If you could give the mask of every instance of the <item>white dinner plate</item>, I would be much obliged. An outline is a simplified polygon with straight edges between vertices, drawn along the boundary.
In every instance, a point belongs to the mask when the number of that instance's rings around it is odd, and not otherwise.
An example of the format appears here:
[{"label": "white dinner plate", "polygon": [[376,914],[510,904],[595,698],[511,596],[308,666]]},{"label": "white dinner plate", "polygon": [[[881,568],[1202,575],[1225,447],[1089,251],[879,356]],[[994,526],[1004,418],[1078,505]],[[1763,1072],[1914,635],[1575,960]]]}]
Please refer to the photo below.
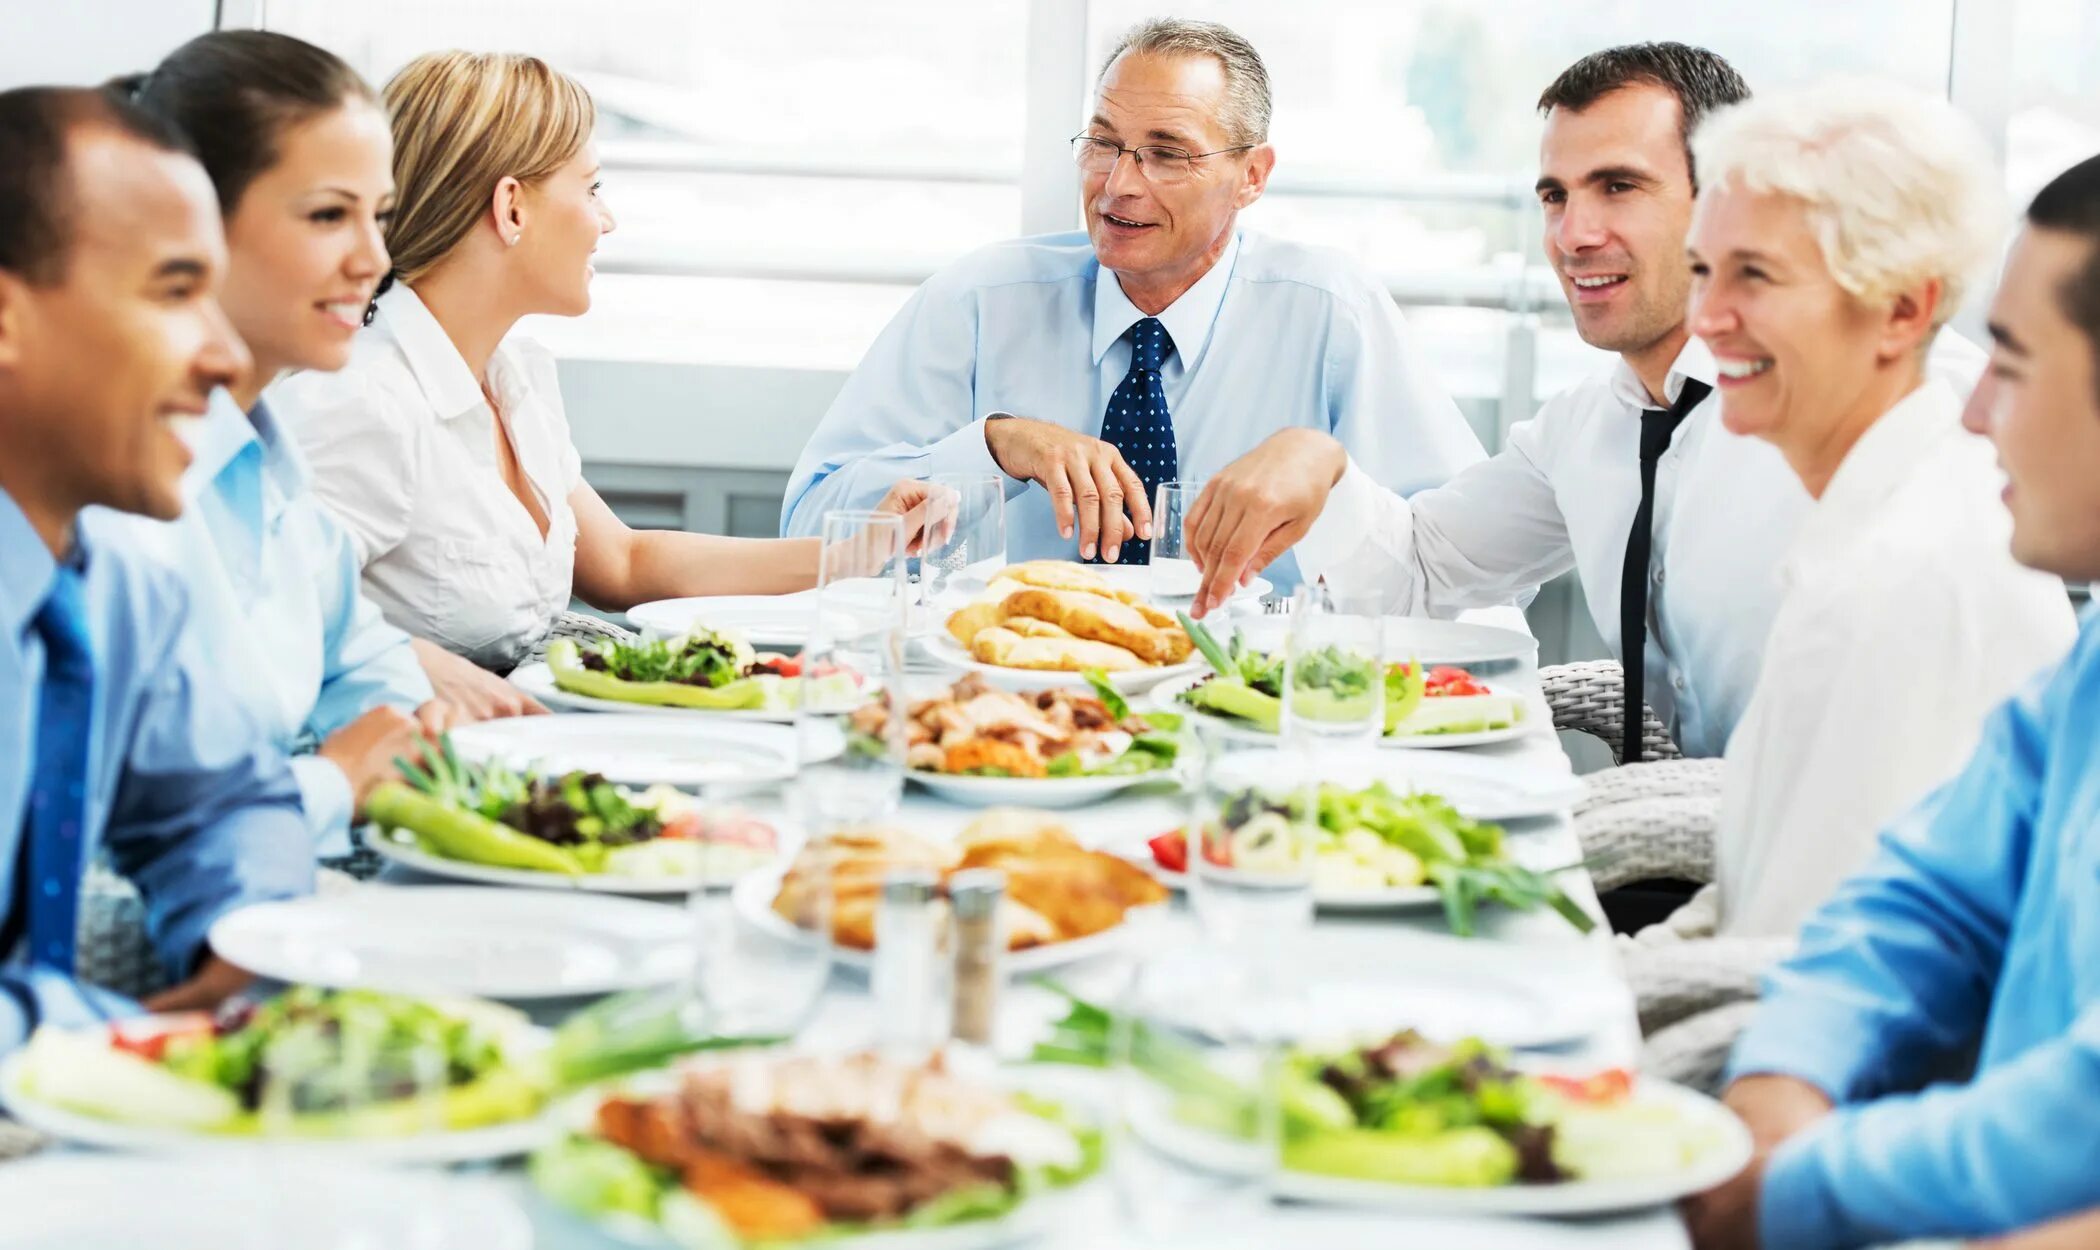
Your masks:
[{"label": "white dinner plate", "polygon": [[1142,774],[1040,778],[952,775],[915,769],[906,773],[912,782],[951,802],[974,807],[1014,806],[1044,809],[1062,809],[1088,804],[1136,786],[1154,782],[1174,782],[1175,774],[1171,768]]},{"label": "white dinner plate", "polygon": [[[944,629],[916,640],[925,655],[950,669],[981,674],[990,683],[1003,689],[1025,692],[1051,687],[1090,688],[1084,673],[1031,670],[980,663]],[[1202,670],[1206,666],[1200,656],[1192,656],[1189,661],[1176,665],[1106,673],[1112,687],[1125,694],[1141,693],[1164,681]]]},{"label": "white dinner plate", "polygon": [[815,616],[816,602],[814,590],[778,596],[714,596],[665,599],[637,605],[625,614],[649,640],[682,637],[698,625],[741,635],[756,649],[794,652],[806,645]]},{"label": "white dinner plate", "polygon": [[[1168,608],[1183,607],[1194,598],[1200,588],[1202,575],[1193,565],[1177,564],[1156,569],[1148,565],[1101,565],[1088,567],[1117,589],[1159,601]],[[1228,603],[1255,602],[1274,591],[1273,582],[1258,576],[1229,595]]]},{"label": "white dinner plate", "polygon": [[460,757],[476,763],[496,760],[514,769],[534,769],[547,776],[579,770],[599,774],[618,784],[645,786],[658,783],[687,788],[736,783],[760,783],[790,778],[797,771],[797,732],[791,727],[766,724],[738,724],[692,717],[677,720],[626,711],[608,714],[575,713],[509,718],[462,726],[451,731],[451,740]]},{"label": "white dinner plate", "polygon": [[[786,865],[745,876],[731,890],[734,908],[747,924],[779,940],[813,944],[822,940],[818,935],[796,926],[777,913],[772,907],[786,872]],[[1117,951],[1126,937],[1129,926],[1126,914],[1126,922],[1087,937],[1008,953],[1003,959],[1004,972],[1017,975],[1042,972]],[[874,953],[834,944],[834,957],[837,965],[865,971],[873,967]]]},{"label": "white dinner plate", "polygon": [[1577,1180],[1552,1184],[1515,1184],[1491,1187],[1448,1187],[1399,1184],[1313,1175],[1284,1169],[1277,1174],[1275,1192],[1278,1198],[1371,1208],[1398,1213],[1491,1216],[1582,1216],[1659,1206],[1713,1187],[1738,1173],[1753,1155],[1750,1133],[1734,1115],[1712,1099],[1687,1088],[1656,1079],[1640,1079],[1635,1086],[1635,1097],[1670,1107],[1710,1138],[1710,1145],[1685,1167],[1656,1175],[1613,1180]]},{"label": "white dinner plate", "polygon": [[[734,710],[669,706],[608,699],[566,691],[558,687],[548,665],[542,661],[523,666],[512,672],[509,681],[550,709],[603,714],[624,714],[664,718],[793,724],[795,712],[790,708],[750,708]],[[872,693],[880,688],[879,683],[870,683],[866,688]]]},{"label": "white dinner plate", "polygon": [[16,1250],[266,1250],[297,1246],[302,1250],[458,1250],[529,1250],[534,1240],[529,1220],[507,1184],[492,1178],[437,1172],[413,1172],[314,1160],[276,1160],[232,1168],[222,1159],[127,1158],[95,1153],[53,1153],[0,1167],[0,1210],[5,1212],[6,1244]]},{"label": "white dinner plate", "polygon": [[332,894],[256,905],[227,914],[211,927],[209,938],[214,953],[253,973],[286,982],[413,993],[462,995],[514,1000],[603,994],[676,982],[689,974],[693,956],[685,909],[567,891],[366,885]]},{"label": "white dinner plate", "polygon": [[[185,1154],[246,1157],[252,1162],[242,1169],[252,1184],[257,1178],[252,1161],[260,1153],[376,1165],[446,1165],[495,1160],[528,1154],[564,1131],[562,1105],[552,1102],[531,1118],[500,1124],[393,1137],[339,1138],[322,1137],[278,1138],[198,1132],[170,1126],[125,1124],[41,1100],[28,1087],[25,1049],[0,1062],[0,1102],[12,1116],[33,1129],[70,1144],[151,1154]],[[535,1041],[544,1046],[547,1036],[544,1030],[533,1030]],[[12,1172],[12,1167],[0,1170],[0,1177]]]},{"label": "white dinner plate", "polygon": [[411,841],[390,835],[366,835],[365,845],[382,857],[417,872],[436,877],[484,885],[646,897],[687,894],[699,887],[727,889],[734,881],[726,878],[691,876],[657,876],[645,877],[598,874],[572,875],[475,863],[432,854]]},{"label": "white dinner plate", "polygon": [[[1391,749],[1447,749],[1494,745],[1519,739],[1536,729],[1538,710],[1531,699],[1523,702],[1525,719],[1505,728],[1467,733],[1394,735],[1380,736],[1379,745]],[[1243,721],[1178,701],[1178,695],[1209,678],[1210,670],[1206,663],[1199,671],[1159,683],[1147,693],[1156,710],[1193,715],[1201,718],[1208,724],[1254,737],[1273,738],[1277,736]],[[1497,683],[1485,682],[1493,693],[1512,695],[1517,692]]]}]

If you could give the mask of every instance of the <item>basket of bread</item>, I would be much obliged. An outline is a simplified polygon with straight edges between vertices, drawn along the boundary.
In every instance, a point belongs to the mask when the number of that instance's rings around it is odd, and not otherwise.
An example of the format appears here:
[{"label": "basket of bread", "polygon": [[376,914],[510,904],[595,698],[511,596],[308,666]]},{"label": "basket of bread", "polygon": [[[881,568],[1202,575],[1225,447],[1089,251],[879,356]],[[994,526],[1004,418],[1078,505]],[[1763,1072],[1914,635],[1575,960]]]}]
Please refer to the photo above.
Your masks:
[{"label": "basket of bread", "polygon": [[1024,682],[1084,685],[1087,670],[1102,671],[1119,690],[1136,691],[1195,667],[1193,642],[1174,616],[1147,602],[1140,594],[1119,587],[1090,566],[1046,559],[1007,566],[987,586],[984,593],[948,616],[944,634],[928,640],[928,651],[944,662],[983,673],[1004,685]]},{"label": "basket of bread", "polygon": [[999,869],[1007,881],[999,919],[1014,971],[1033,971],[1105,950],[1133,910],[1165,903],[1170,894],[1152,875],[1121,857],[1083,847],[1055,818],[1043,813],[1003,809],[987,812],[948,844],[897,829],[857,829],[814,839],[803,847],[783,873],[760,873],[742,880],[736,890],[738,910],[750,921],[782,936],[804,936],[791,918],[812,914],[805,897],[811,889],[830,889],[833,935],[841,962],[865,967],[876,942],[876,913],[884,879],[894,869],[929,869],[944,882],[958,872],[980,868]]}]

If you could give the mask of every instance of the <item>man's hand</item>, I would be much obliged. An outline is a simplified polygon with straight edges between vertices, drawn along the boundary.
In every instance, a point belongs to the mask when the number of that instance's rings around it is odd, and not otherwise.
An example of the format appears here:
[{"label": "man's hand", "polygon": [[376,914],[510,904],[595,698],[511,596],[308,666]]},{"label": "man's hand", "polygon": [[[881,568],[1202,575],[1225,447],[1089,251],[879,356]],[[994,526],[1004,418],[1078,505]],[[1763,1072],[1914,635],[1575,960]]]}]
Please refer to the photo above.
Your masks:
[{"label": "man's hand", "polygon": [[1722,1100],[1749,1128],[1755,1145],[1752,1161],[1741,1173],[1721,1185],[1687,1200],[1682,1209],[1697,1250],[1753,1250],[1758,1245],[1757,1216],[1763,1174],[1772,1153],[1779,1145],[1832,1111],[1832,1101],[1822,1090],[1797,1078],[1774,1074],[1754,1074],[1731,1083]]},{"label": "man's hand", "polygon": [[419,730],[423,737],[435,741],[461,721],[456,710],[450,704],[438,699],[434,699],[419,706],[414,714]]},{"label": "man's hand", "polygon": [[927,547],[940,547],[952,537],[958,520],[960,497],[952,487],[921,480],[900,480],[892,486],[874,510],[900,516],[903,522],[905,554],[911,556],[921,555]]},{"label": "man's hand", "polygon": [[253,975],[213,955],[207,955],[192,978],[144,999],[141,1004],[150,1012],[212,1011],[228,998],[246,988],[253,980]]},{"label": "man's hand", "polygon": [[455,723],[468,723],[520,715],[545,714],[547,709],[511,683],[425,639],[413,639],[412,644],[438,699],[452,706]]},{"label": "man's hand", "polygon": [[419,754],[423,735],[419,721],[391,707],[375,707],[329,736],[316,753],[336,765],[349,781],[356,811],[361,813],[365,799],[379,783],[397,778],[396,757],[416,758]]},{"label": "man's hand", "polygon": [[1184,524],[1189,554],[1203,574],[1192,614],[1199,618],[1225,603],[1238,588],[1302,538],[1318,517],[1348,464],[1347,451],[1330,434],[1296,427],[1272,435],[1208,481]]},{"label": "man's hand", "polygon": [[1122,544],[1131,537],[1151,539],[1153,516],[1142,482],[1117,449],[1102,440],[1077,433],[1053,423],[1010,416],[985,423],[987,447],[1003,472],[1012,478],[1039,482],[1050,494],[1061,537],[1072,538],[1076,522],[1081,559],[1093,559],[1098,548],[1103,561],[1114,562]]}]

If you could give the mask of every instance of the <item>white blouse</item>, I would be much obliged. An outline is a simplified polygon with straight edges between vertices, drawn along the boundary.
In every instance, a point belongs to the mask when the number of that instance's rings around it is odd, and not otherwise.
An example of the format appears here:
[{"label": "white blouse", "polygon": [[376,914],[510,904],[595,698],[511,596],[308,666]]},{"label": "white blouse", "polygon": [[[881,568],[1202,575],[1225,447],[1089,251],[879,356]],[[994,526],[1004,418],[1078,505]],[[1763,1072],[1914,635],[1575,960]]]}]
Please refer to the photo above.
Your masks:
[{"label": "white blouse", "polygon": [[[564,413],[553,358],[536,344],[514,335],[502,341],[489,363],[488,381],[501,412],[492,411],[479,383],[437,320],[413,291],[399,283],[379,300],[375,322],[357,336],[350,364],[338,373],[298,373],[270,387],[266,398],[311,462],[313,490],[351,532],[363,569],[364,588],[393,624],[499,672],[508,671],[545,635],[571,596],[577,524],[568,498],[582,476]],[[497,420],[505,424],[525,477],[550,523],[546,536],[502,478],[495,441]]]},{"label": "white blouse", "polygon": [[1987,712],[2067,652],[2076,631],[2074,615],[2061,580],[2016,564],[2009,551],[2011,520],[1999,497],[2004,480],[1989,442],[1960,428],[1961,401],[1944,381],[1933,380],[1897,403],[1860,437],[1804,519],[1780,568],[1780,601],[1753,696],[1728,746],[1716,836],[1719,931],[1725,936],[1788,936],[1868,859],[1880,829],[1960,769],[1975,747]]}]

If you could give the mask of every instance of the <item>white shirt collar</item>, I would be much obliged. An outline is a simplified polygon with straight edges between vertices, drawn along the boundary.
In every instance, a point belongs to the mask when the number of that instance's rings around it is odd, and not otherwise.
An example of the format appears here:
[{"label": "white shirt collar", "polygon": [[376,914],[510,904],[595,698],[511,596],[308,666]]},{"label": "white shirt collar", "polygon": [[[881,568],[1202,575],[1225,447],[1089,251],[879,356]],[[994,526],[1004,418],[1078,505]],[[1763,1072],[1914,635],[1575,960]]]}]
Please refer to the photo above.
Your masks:
[{"label": "white shirt collar", "polygon": [[[1665,402],[1675,403],[1687,378],[1697,380],[1711,388],[1715,385],[1717,370],[1710,352],[1699,337],[1690,336],[1673,362],[1665,380]],[[1637,410],[1651,409],[1656,405],[1638,375],[1624,357],[1620,356],[1615,360],[1611,370],[1610,383],[1612,394],[1621,402]]]},{"label": "white shirt collar", "polygon": [[377,300],[377,322],[390,334],[436,415],[446,420],[486,404],[481,386],[440,323],[410,287],[398,282]]},{"label": "white shirt collar", "polygon": [[1793,563],[1839,547],[1845,535],[1861,528],[1947,436],[1957,431],[1963,403],[1946,381],[1932,377],[1903,397],[1860,435],[1803,521],[1793,549]]},{"label": "white shirt collar", "polygon": [[[1157,316],[1175,346],[1175,353],[1184,369],[1192,368],[1201,356],[1219,312],[1241,245],[1241,237],[1236,230],[1226,250],[1200,279]],[[1137,322],[1148,316],[1129,300],[1112,270],[1100,270],[1095,286],[1092,358],[1097,367],[1109,349]]]}]

